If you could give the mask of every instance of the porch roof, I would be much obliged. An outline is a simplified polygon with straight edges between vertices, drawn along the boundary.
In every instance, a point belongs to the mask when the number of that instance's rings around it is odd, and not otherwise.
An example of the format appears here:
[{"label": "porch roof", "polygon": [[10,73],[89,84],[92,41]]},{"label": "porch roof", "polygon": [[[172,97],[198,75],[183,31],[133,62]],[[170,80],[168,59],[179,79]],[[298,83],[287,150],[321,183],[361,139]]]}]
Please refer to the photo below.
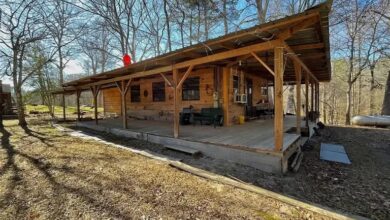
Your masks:
[{"label": "porch roof", "polygon": [[331,7],[332,1],[327,1],[309,9],[304,12],[235,32],[213,39],[132,64],[128,66],[119,68],[91,76],[85,77],[72,81],[63,84],[63,88],[52,93],[72,93],[77,90],[83,90],[95,85],[105,85],[114,83],[118,81],[149,76],[162,73],[171,73],[173,69],[182,69],[192,66],[196,68],[212,65],[224,66],[228,65],[232,66],[241,64],[241,68],[251,72],[265,72],[264,77],[273,79],[273,76],[258,61],[258,57],[271,69],[273,69],[273,47],[284,47],[288,58],[286,62],[284,77],[285,82],[295,82],[295,77],[294,68],[292,60],[298,61],[303,66],[303,70],[310,75],[310,80],[320,82],[331,80],[331,74],[329,44],[329,22],[328,15]]}]

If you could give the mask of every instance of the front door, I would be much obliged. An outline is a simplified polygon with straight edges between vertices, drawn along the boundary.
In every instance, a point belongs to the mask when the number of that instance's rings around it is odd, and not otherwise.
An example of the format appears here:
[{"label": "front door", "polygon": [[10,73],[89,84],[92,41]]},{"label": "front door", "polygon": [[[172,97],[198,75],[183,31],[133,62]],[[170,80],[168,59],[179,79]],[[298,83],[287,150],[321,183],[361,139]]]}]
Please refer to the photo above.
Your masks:
[{"label": "front door", "polygon": [[252,102],[253,90],[253,83],[252,79],[247,78],[246,81],[246,92],[247,96],[246,111],[247,116],[253,117],[252,116],[254,115]]}]

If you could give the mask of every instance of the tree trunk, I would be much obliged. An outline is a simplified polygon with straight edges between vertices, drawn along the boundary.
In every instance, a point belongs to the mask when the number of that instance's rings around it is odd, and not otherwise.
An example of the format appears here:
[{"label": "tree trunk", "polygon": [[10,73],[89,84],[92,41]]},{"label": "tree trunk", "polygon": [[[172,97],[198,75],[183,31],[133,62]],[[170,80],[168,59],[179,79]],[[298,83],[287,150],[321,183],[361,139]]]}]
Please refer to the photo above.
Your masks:
[{"label": "tree trunk", "polygon": [[375,106],[374,101],[375,97],[374,93],[375,87],[374,70],[375,69],[371,67],[370,70],[371,77],[370,86],[370,115],[373,115],[374,113]]},{"label": "tree trunk", "polygon": [[358,97],[357,110],[357,114],[360,115],[361,113],[361,103],[362,99],[361,101],[362,87],[362,81],[361,76],[359,76],[359,80],[358,83],[359,81],[358,91],[358,95],[357,99]]},{"label": "tree trunk", "polygon": [[326,125],[327,121],[327,115],[326,96],[327,89],[324,83],[323,88],[322,96],[323,94],[322,101],[322,109],[323,121]]},{"label": "tree trunk", "polygon": [[205,34],[204,32],[205,37],[205,41],[207,41],[209,38],[209,33],[208,18],[207,14],[208,16],[207,4],[204,4],[203,8],[204,16],[204,28]]},{"label": "tree trunk", "polygon": [[384,99],[382,109],[382,115],[390,115],[390,71],[389,71],[387,80],[385,90]]},{"label": "tree trunk", "polygon": [[[64,67],[63,66],[63,60],[62,47],[60,43],[58,47],[59,61],[59,78],[60,84],[61,86],[64,82],[63,71]],[[66,95],[62,94],[61,99],[61,103],[63,110],[63,117],[64,121],[66,119],[65,106],[65,96]],[[61,41],[62,40],[58,41],[61,42]]]},{"label": "tree trunk", "polygon": [[19,122],[18,124],[23,127],[28,125],[25,119],[24,105],[22,95],[21,88],[18,88],[18,86],[15,86],[14,92],[15,92],[17,108],[18,110],[18,118]]},{"label": "tree trunk", "polygon": [[260,24],[265,23],[267,11],[268,9],[269,0],[256,0],[256,4],[258,19]]},{"label": "tree trunk", "polygon": [[190,14],[189,29],[189,44],[192,45],[193,32],[192,27],[193,29],[193,12],[194,11],[190,10]]},{"label": "tree trunk", "polygon": [[227,12],[227,0],[223,0],[223,17],[224,27],[224,31],[225,35],[228,34],[228,27]]},{"label": "tree trunk", "polygon": [[353,84],[350,82],[348,82],[347,99],[347,105],[345,119],[345,125],[350,125],[351,115],[352,96],[352,88]]},{"label": "tree trunk", "polygon": [[167,0],[164,0],[164,15],[165,15],[167,31],[167,35],[168,39],[167,38],[168,43],[168,47],[169,51],[172,51],[171,42],[171,37],[170,22],[167,6]]}]

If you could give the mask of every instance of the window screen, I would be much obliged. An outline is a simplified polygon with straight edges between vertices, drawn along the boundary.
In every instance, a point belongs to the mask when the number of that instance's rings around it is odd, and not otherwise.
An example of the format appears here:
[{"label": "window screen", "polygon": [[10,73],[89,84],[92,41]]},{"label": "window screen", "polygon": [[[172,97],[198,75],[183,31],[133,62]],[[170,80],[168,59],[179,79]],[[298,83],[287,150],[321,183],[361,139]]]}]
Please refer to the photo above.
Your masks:
[{"label": "window screen", "polygon": [[200,77],[190,77],[192,78],[187,78],[184,82],[182,88],[182,100],[200,100]]}]

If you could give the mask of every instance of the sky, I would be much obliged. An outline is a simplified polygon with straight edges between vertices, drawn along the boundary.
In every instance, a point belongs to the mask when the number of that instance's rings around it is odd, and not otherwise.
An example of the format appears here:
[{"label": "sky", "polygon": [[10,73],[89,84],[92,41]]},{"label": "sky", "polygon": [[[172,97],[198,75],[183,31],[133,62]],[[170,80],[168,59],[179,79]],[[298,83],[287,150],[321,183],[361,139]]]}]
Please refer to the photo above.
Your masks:
[{"label": "sky", "polygon": [[[79,59],[76,58],[69,61],[64,69],[65,75],[76,74],[81,74],[87,72],[83,68],[83,66]],[[235,31],[235,28],[236,30],[238,26],[235,21],[231,21],[229,22],[230,26],[230,31]],[[236,6],[236,7],[241,8],[239,9],[246,7],[245,0],[239,0]],[[12,80],[6,76],[2,78],[4,84],[5,83],[13,85],[12,84]],[[255,16],[256,16],[256,13],[252,11],[250,12],[247,11],[245,14],[241,14],[241,16],[246,16],[247,14],[251,14]],[[116,64],[114,68],[116,68],[120,66],[120,64]],[[246,25],[241,25],[240,29],[241,28],[248,28],[244,26]],[[251,26],[254,24],[245,24]],[[253,10],[253,8],[251,9],[246,9],[249,10]]]}]

